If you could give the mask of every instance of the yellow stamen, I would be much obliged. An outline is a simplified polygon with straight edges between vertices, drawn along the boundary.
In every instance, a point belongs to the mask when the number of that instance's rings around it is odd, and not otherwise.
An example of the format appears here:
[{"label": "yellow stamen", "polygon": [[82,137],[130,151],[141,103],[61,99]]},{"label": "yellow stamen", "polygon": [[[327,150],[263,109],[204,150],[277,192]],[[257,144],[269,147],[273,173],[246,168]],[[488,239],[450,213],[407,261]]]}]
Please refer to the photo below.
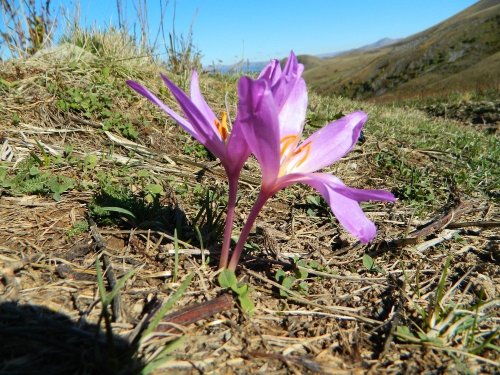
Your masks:
[{"label": "yellow stamen", "polygon": [[296,135],[289,135],[284,137],[280,140],[281,146],[280,155],[280,159],[285,153],[290,146],[295,145],[296,142],[298,138]]},{"label": "yellow stamen", "polygon": [[215,125],[221,136],[224,142],[227,140],[229,133],[227,125],[227,113],[223,111],[220,123],[218,119],[214,119]]},{"label": "yellow stamen", "polygon": [[289,135],[284,137],[280,139],[281,148],[280,153],[281,163],[279,175],[280,177],[288,173],[301,165],[306,161],[310,154],[312,145],[310,142],[305,143],[296,148],[299,138],[298,136],[294,135]]},{"label": "yellow stamen", "polygon": [[308,157],[311,151],[311,142],[306,143],[308,144],[304,144],[294,151],[293,154],[295,156],[299,154],[303,151],[305,150],[305,153],[303,157],[299,160],[295,166],[296,167],[297,167],[304,163],[305,161]]}]

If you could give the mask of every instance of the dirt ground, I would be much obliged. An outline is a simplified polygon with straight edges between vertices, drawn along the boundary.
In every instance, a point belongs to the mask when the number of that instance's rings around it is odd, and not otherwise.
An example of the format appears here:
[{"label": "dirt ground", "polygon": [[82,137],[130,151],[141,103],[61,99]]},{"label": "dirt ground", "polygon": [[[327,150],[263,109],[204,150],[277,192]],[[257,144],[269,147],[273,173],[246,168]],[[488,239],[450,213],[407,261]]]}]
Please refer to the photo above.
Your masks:
[{"label": "dirt ground", "polygon": [[[97,194],[95,189],[75,188],[65,191],[58,202],[49,195],[14,195],[4,187],[0,192],[0,373],[81,374],[130,373],[147,364],[174,339],[182,337],[168,361],[159,364],[153,373],[270,374],[346,374],[495,373],[498,369],[498,333],[499,291],[498,206],[485,195],[459,196],[417,219],[413,208],[404,203],[367,205],[365,211],[378,227],[377,239],[365,246],[341,229],[324,206],[306,203],[311,191],[299,186],[279,193],[260,215],[237,274],[241,281],[250,284],[255,310],[251,316],[242,312],[235,297],[217,285],[218,241],[210,239],[203,246],[195,239],[193,222],[197,212],[192,194],[180,194],[176,186],[183,183],[190,189],[201,186],[225,191],[223,169],[216,163],[183,155],[174,140],[180,131],[173,125],[165,129],[154,123],[148,130],[140,129],[140,148],[105,134],[93,121],[54,109],[55,98],[25,82],[18,93],[24,94],[22,105],[15,105],[14,96],[5,98],[4,113],[17,113],[21,121],[14,126],[7,116],[0,120],[0,132],[13,148],[18,161],[31,155],[62,155],[67,144],[74,145],[73,154],[82,157],[93,152],[102,156],[95,170],[113,171],[127,165],[134,170],[149,170],[167,191],[160,200],[165,212],[163,227],[135,225],[124,217],[108,225],[92,218],[89,207]],[[377,187],[384,184],[383,177],[370,177],[370,153],[365,151],[374,140],[369,139],[333,170],[347,185]],[[96,258],[105,271],[106,289],[130,271],[135,270],[112,302],[110,327],[105,327],[97,282]],[[258,169],[253,160],[244,171],[236,225],[240,228],[258,191]],[[138,342],[137,337],[161,305],[171,297],[190,273],[194,280],[151,336]],[[83,181],[82,169],[65,164],[46,167],[53,172]],[[174,229],[180,221],[183,231],[178,247],[179,265],[175,262]],[[289,290],[276,276],[278,270],[297,279]],[[88,222],[88,229],[69,236],[76,223]],[[8,167],[16,170],[16,158]],[[486,346],[472,351],[480,342]]]}]

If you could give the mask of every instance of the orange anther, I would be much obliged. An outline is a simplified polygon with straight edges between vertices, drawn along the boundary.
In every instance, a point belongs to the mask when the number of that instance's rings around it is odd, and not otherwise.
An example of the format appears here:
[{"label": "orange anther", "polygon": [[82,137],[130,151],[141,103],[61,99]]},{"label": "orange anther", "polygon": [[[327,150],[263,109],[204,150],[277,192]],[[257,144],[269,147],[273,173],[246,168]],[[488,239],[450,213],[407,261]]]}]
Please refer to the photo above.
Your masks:
[{"label": "orange anther", "polygon": [[284,157],[283,156],[288,148],[296,143],[296,142],[298,138],[296,135],[290,135],[283,137],[280,141],[281,144],[280,157]]},{"label": "orange anther", "polygon": [[294,166],[297,167],[304,163],[305,161],[308,157],[311,151],[311,142],[309,142],[307,143],[302,145],[294,151],[293,156],[299,155],[302,151],[306,151],[305,152],[304,156],[298,161],[298,163]]},{"label": "orange anther", "polygon": [[229,133],[227,126],[227,113],[223,111],[220,123],[218,119],[214,119],[215,125],[216,127],[224,142],[225,141],[226,141],[228,137]]}]

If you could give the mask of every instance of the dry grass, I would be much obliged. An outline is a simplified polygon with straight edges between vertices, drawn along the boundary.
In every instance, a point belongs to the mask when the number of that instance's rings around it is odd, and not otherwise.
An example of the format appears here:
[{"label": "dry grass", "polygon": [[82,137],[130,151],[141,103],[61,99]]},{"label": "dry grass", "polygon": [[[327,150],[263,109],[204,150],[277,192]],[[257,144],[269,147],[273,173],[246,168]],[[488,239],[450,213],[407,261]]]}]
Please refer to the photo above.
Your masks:
[{"label": "dry grass", "polygon": [[[332,170],[350,186],[388,188],[396,192],[410,184],[402,164],[424,173],[426,189],[401,194],[396,205],[370,204],[364,209],[379,229],[376,241],[363,247],[341,229],[322,203],[311,204],[312,191],[298,186],[279,193],[261,214],[238,273],[240,278],[251,285],[256,309],[252,316],[244,315],[235,303],[192,323],[169,329],[165,320],[150,337],[137,344],[131,339],[142,326],[142,321],[175,292],[186,275],[194,272],[194,279],[174,309],[212,300],[223,293],[215,279],[220,238],[211,237],[207,215],[198,222],[203,240],[202,247],[193,225],[207,191],[225,193],[225,179],[220,166],[151,105],[127,91],[125,77],[144,81],[154,92],[161,92],[156,67],[133,60],[107,62],[83,52],[77,64],[69,65],[44,54],[35,60],[3,62],[1,77],[4,83],[0,108],[0,133],[14,149],[16,160],[3,164],[14,176],[33,153],[41,160],[40,171],[74,178],[76,184],[55,201],[49,192],[29,196],[8,186],[0,190],[0,348],[0,371],[39,371],[47,373],[132,373],[146,364],[173,339],[183,335],[186,339],[154,373],[325,373],[330,374],[381,373],[494,373],[498,363],[498,306],[499,302],[498,241],[498,207],[492,198],[499,174],[485,172],[475,165],[483,153],[498,152],[495,140],[448,122],[430,120],[418,112],[371,106],[339,99],[311,98],[308,132],[332,118],[339,111],[347,112],[361,106],[372,116],[366,131],[366,140]],[[138,137],[127,144],[115,128],[109,134],[101,130],[102,113],[62,109],[56,104],[67,87],[111,95],[113,111],[124,114],[137,127]],[[114,346],[110,346],[104,324],[96,326],[101,315],[95,261],[106,254],[118,279],[134,268],[138,270],[120,291],[121,311],[115,311],[112,329]],[[133,192],[146,217],[133,221],[125,215],[112,216],[110,221],[99,221],[91,207],[109,183]],[[218,80],[203,76],[202,90],[217,113],[224,110],[224,94],[229,91],[229,103],[235,106],[235,79]],[[244,171],[236,225],[240,227],[258,190],[258,167],[252,159]],[[450,145],[441,144],[448,152],[424,147],[430,142],[441,142],[432,134],[421,130],[455,133],[449,139],[468,137],[479,145],[477,153],[456,154]],[[141,178],[164,187],[157,212],[143,200]],[[475,326],[453,331],[448,325],[431,341],[432,329],[449,317],[450,311],[459,314],[449,322],[454,325],[464,316],[474,317]],[[278,269],[290,274],[307,271],[302,285],[286,291],[274,278]],[[448,184],[450,168],[483,179],[481,189],[472,189],[469,183]],[[86,222],[90,213],[98,223],[96,230],[106,242],[103,249],[89,229],[76,230],[78,223]],[[427,336],[404,339],[396,327],[406,327],[414,334],[425,332]],[[174,228],[179,229],[179,267],[175,263]],[[491,344],[476,354],[471,349],[490,336]],[[370,270],[362,263],[368,253],[378,266]],[[224,200],[213,199],[213,212],[223,210]],[[445,295],[436,303],[444,271]],[[187,77],[177,76],[175,81],[184,86]],[[427,311],[434,321],[421,317],[421,311]],[[89,155],[96,155],[93,164],[84,162]],[[427,191],[435,194],[432,200],[423,199]],[[400,162],[392,165],[386,155]],[[455,211],[444,221],[438,218]],[[70,158],[66,146],[72,145]],[[109,75],[101,74],[109,66]]]}]

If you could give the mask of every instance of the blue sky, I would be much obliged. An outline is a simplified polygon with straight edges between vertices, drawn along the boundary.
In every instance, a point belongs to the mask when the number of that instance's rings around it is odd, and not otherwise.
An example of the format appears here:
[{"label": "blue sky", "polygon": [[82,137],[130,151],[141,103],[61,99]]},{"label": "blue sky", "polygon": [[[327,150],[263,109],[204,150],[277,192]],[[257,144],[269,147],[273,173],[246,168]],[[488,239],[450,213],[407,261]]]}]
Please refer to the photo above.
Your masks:
[{"label": "blue sky", "polygon": [[[372,43],[384,37],[397,38],[404,37],[423,30],[455,14],[476,2],[476,0],[217,0],[176,0],[176,32],[186,33],[192,24],[194,43],[202,51],[204,65],[221,62],[228,64],[233,63],[243,58],[253,61],[266,61],[272,58],[286,56],[292,48],[298,54],[318,54],[345,50]],[[81,0],[81,17],[88,22],[116,21],[115,1]],[[159,10],[158,1],[148,0],[151,31],[157,31],[159,23]],[[174,0],[170,0],[165,18],[165,30],[171,30]],[[130,14],[135,13],[131,1],[123,0]]]},{"label": "blue sky", "polygon": [[[171,31],[174,2],[176,7],[175,27],[177,33],[186,33],[192,25],[194,42],[203,55],[202,64],[220,63],[229,64],[237,62],[243,58],[252,61],[265,61],[286,56],[292,48],[298,54],[320,54],[345,50],[369,44],[385,37],[401,38],[423,30],[455,14],[476,2],[474,0],[211,0],[170,0],[167,9],[163,25],[167,31]],[[84,24],[102,26],[117,22],[116,0],[80,0],[80,17]],[[159,0],[148,0],[148,10],[150,29],[153,35],[158,30],[160,19]],[[122,0],[131,21],[135,18],[134,4],[139,0]],[[69,10],[74,7],[75,0],[53,0],[52,4],[61,4]]]}]

